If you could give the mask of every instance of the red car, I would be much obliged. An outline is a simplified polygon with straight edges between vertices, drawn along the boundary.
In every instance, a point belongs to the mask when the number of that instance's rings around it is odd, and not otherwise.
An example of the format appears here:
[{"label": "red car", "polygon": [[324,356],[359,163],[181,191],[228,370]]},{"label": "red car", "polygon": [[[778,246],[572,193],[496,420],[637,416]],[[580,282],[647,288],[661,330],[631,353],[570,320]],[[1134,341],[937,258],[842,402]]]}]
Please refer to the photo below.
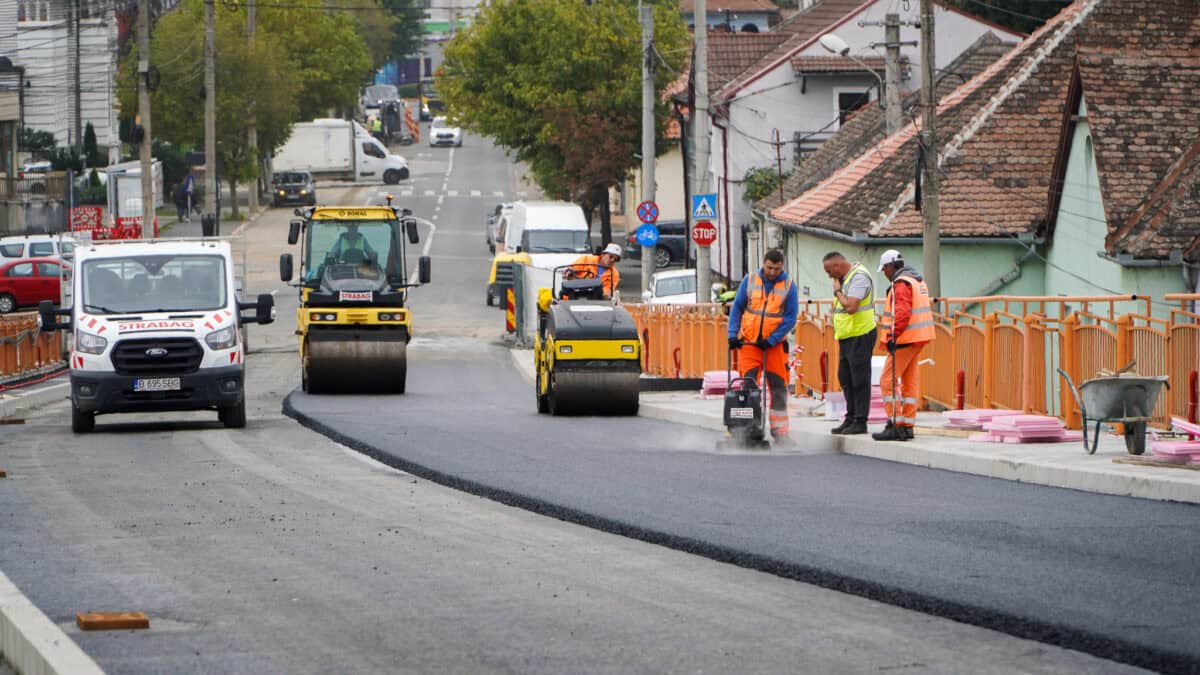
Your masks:
[{"label": "red car", "polygon": [[35,307],[41,300],[50,300],[56,304],[60,303],[60,278],[63,262],[50,258],[27,258],[5,263],[0,266],[0,314],[10,313],[20,307]]}]

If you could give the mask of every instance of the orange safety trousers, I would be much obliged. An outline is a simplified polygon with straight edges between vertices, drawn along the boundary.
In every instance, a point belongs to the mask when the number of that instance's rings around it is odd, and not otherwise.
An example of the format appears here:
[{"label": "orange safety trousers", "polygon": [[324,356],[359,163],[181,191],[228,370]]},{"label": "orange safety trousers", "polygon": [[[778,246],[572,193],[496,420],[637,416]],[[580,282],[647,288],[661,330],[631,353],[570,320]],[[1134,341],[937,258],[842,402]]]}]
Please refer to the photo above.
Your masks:
[{"label": "orange safety trousers", "polygon": [[[765,350],[767,389],[769,405],[769,423],[772,434],[777,437],[788,434],[789,428],[787,409],[787,393],[789,374],[787,366],[787,355],[782,344],[778,344]],[[764,351],[753,345],[743,345],[738,351],[738,367],[741,375],[759,381],[759,369],[763,367]]]},{"label": "orange safety trousers", "polygon": [[[894,418],[897,426],[914,427],[920,400],[920,371],[918,363],[920,355],[927,342],[899,345],[894,354],[889,354],[881,375],[880,384],[883,402],[889,418]],[[900,393],[895,392],[893,382],[898,376],[900,387]],[[896,407],[899,403],[898,415]]]}]

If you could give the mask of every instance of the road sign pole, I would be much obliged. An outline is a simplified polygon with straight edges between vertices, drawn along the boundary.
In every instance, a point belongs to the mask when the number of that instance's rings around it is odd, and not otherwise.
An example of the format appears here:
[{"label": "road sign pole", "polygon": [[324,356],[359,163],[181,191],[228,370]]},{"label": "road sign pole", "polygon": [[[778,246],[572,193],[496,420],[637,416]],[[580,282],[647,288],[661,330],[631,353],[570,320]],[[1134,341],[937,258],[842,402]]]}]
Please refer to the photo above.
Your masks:
[{"label": "road sign pole", "polygon": [[[653,37],[654,27],[654,4],[638,2],[642,29],[642,170],[642,201],[653,203],[656,191],[655,176],[655,122]],[[643,247],[641,253],[641,289],[644,294],[649,288],[652,274],[655,268],[655,246]],[[657,207],[654,207],[654,219],[642,218],[642,222],[653,223],[657,220]]]}]

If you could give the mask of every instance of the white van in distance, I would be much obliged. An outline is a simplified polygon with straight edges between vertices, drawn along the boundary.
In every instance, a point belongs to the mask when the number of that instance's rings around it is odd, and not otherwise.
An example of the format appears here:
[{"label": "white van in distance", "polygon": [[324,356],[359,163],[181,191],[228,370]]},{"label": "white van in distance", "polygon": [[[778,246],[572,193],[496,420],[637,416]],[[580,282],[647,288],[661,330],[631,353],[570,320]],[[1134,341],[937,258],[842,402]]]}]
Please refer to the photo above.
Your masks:
[{"label": "white van in distance", "polygon": [[[97,413],[215,410],[226,427],[238,428],[246,426],[244,383],[246,357],[241,327],[245,323],[270,323],[274,317],[274,298],[269,294],[259,295],[256,303],[238,302],[231,245],[225,240],[161,240],[79,244],[75,250],[75,273],[72,280],[72,306],[59,309],[47,300],[39,308],[43,330],[65,329],[73,331],[69,358],[72,431],[80,433],[92,431]],[[254,309],[252,317],[241,314]]]}]

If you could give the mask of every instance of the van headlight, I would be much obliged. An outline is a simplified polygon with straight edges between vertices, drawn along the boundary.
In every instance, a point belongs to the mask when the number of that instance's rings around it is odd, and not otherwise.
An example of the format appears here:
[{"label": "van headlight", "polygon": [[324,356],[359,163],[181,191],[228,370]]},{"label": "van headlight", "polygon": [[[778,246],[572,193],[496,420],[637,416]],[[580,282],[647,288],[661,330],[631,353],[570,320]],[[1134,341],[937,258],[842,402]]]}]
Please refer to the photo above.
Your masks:
[{"label": "van headlight", "polygon": [[212,332],[207,335],[205,340],[209,347],[215,351],[227,349],[231,348],[237,344],[237,330],[235,325],[231,325],[226,327]]},{"label": "van headlight", "polygon": [[101,354],[105,351],[108,340],[99,336],[81,331],[76,331],[76,350],[88,354]]}]

